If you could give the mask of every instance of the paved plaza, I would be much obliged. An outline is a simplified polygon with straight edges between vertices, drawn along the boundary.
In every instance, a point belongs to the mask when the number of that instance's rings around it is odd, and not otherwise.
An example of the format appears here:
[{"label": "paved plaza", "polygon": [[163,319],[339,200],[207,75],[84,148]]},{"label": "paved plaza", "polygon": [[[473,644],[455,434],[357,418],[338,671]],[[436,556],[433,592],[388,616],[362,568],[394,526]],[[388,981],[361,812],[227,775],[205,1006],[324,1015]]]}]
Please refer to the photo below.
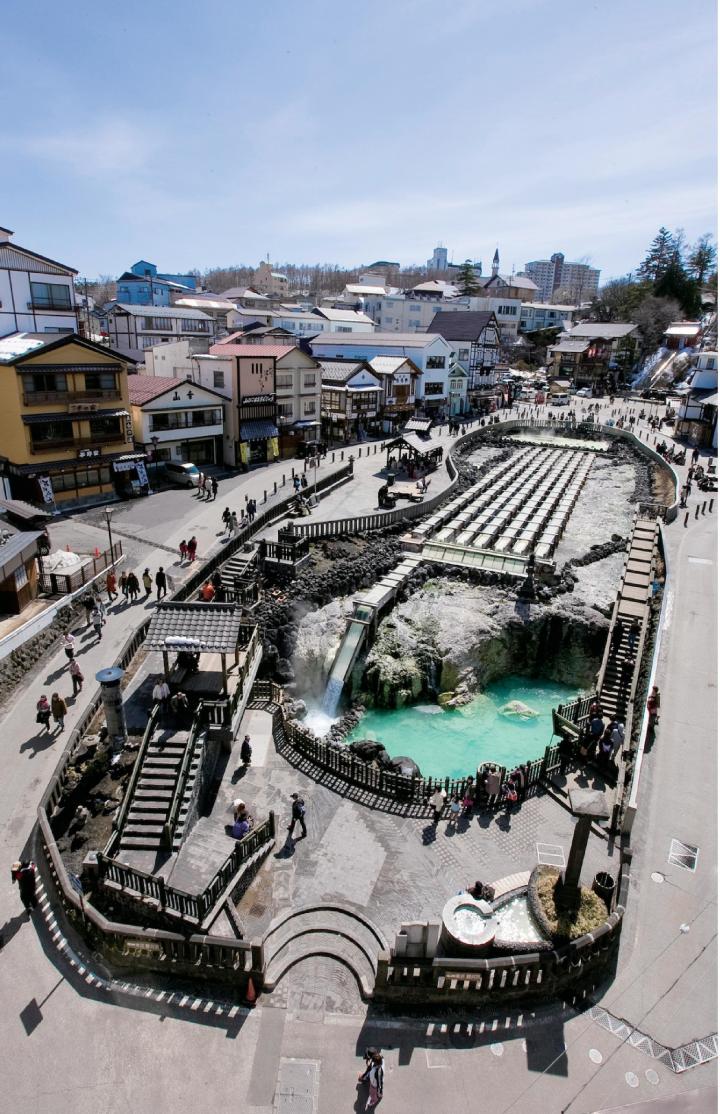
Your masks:
[{"label": "paved plaza", "polygon": [[[717,552],[714,514],[694,514],[707,496],[692,492],[687,527],[682,516],[664,530],[670,576],[657,678],[662,694],[662,721],[643,769],[640,808],[633,832],[631,892],[615,978],[596,997],[597,1010],[578,1013],[563,1005],[402,1019],[363,1003],[351,973],[331,959],[314,958],[295,967],[252,1012],[205,988],[178,993],[109,981],[97,957],[81,955],[89,970],[76,968],[59,948],[64,930],[39,917],[28,922],[6,869],[0,880],[3,946],[0,952],[4,1108],[13,1114],[44,1112],[166,1114],[231,1104],[250,1114],[337,1114],[364,1108],[355,1084],[364,1046],[379,1043],[386,1051],[385,1111],[436,1110],[585,1114],[676,1095],[676,1110],[715,1110],[716,1061],[693,1064],[694,1046],[716,1032],[716,604]],[[242,796],[260,819],[272,808],[279,818],[279,840],[238,908],[250,938],[293,905],[340,900],[365,913],[390,940],[401,921],[436,918],[445,899],[479,877],[486,882],[536,865],[539,844],[568,849],[574,821],[564,807],[544,792],[512,812],[480,813],[461,831],[431,830],[428,817],[393,807],[373,807],[347,786],[317,782],[276,752],[266,712],[250,707],[240,728],[253,737],[253,766],[238,780],[236,751],[230,756],[212,816],[201,819],[171,868],[171,884],[186,889],[231,847],[225,830],[233,797]],[[3,777],[0,781],[0,840],[6,865],[28,846],[38,803],[67,736],[37,737],[33,711],[40,692],[69,688],[61,649],[27,677],[2,715]],[[291,468],[286,461],[259,472],[223,481],[216,503],[202,504],[187,492],[168,492],[117,507],[112,522],[127,549],[127,568],[165,565],[178,580],[188,572],[175,562],[178,540],[196,532],[202,559],[218,546],[222,507],[243,506],[245,493],[257,498]],[[110,663],[152,605],[113,605],[102,641],[82,640],[79,658],[87,683],[66,718],[67,735],[94,691],[94,671]],[[380,456],[358,459],[355,478],[313,512],[318,518],[375,511]],[[90,549],[106,537],[102,511],[85,511],[53,526],[54,547],[84,539]],[[298,789],[307,801],[308,838],[284,847],[290,793]],[[585,865],[586,881],[601,869],[617,870],[618,847],[592,835]],[[694,871],[671,858],[672,839],[699,850]],[[687,1048],[685,1068],[662,1051]],[[655,441],[647,426],[639,427],[645,440]]]}]

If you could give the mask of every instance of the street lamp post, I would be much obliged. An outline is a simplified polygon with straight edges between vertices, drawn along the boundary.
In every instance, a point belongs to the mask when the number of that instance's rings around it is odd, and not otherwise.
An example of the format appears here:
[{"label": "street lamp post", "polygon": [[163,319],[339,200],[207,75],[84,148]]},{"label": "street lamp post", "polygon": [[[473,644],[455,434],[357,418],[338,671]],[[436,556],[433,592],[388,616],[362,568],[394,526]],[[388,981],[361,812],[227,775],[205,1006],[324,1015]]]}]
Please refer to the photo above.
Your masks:
[{"label": "street lamp post", "polygon": [[151,442],[153,446],[153,462],[154,466],[153,471],[157,481],[157,454],[159,439],[156,434],[151,437]]},{"label": "street lamp post", "polygon": [[106,506],[104,509],[108,533],[110,554],[110,566],[113,568],[114,564],[113,543],[111,527],[111,516],[112,512],[111,508]]}]

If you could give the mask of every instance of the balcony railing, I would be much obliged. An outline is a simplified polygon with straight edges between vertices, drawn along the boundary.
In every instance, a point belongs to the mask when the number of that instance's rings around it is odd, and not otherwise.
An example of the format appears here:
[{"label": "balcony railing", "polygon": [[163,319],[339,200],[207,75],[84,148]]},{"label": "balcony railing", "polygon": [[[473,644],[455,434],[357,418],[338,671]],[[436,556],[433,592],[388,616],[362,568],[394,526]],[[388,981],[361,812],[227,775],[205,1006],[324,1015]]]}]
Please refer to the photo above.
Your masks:
[{"label": "balcony railing", "polygon": [[121,391],[117,388],[112,389],[73,391],[52,391],[23,393],[23,405],[30,406],[53,403],[64,403],[71,404],[80,402],[107,401],[120,401],[122,397]]},{"label": "balcony railing", "polygon": [[72,448],[75,444],[74,438],[70,437],[68,438],[61,438],[39,442],[31,442],[30,447],[30,451],[33,455],[63,449]]}]

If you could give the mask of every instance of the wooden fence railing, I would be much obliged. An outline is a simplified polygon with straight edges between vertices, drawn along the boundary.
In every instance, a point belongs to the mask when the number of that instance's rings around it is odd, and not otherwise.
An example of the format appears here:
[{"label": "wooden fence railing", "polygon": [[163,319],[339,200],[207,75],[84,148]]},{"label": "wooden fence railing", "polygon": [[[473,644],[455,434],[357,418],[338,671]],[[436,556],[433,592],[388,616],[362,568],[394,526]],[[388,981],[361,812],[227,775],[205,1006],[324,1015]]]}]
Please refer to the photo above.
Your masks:
[{"label": "wooden fence railing", "polygon": [[77,591],[85,585],[93,581],[97,576],[111,565],[117,563],[123,554],[122,542],[114,542],[111,548],[86,562],[76,571],[68,573],[46,571],[41,559],[37,560],[39,572],[38,579],[39,590],[49,594],[69,594]]}]

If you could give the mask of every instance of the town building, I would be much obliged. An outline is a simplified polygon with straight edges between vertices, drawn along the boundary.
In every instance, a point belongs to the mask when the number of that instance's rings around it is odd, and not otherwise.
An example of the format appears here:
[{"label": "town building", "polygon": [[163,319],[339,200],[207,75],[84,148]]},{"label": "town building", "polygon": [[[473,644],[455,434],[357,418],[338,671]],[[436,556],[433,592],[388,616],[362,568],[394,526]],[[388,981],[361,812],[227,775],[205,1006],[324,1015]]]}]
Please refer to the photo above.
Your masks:
[{"label": "town building", "polygon": [[214,323],[214,339],[219,339],[229,334],[230,330],[227,321],[228,313],[236,308],[235,304],[230,300],[214,294],[202,292],[176,298],[173,302],[173,307],[189,311],[199,310],[212,318]]},{"label": "town building", "polygon": [[442,335],[454,349],[456,362],[467,374],[466,388],[469,392],[495,385],[495,368],[499,361],[500,345],[500,333],[497,320],[493,311],[470,311],[462,313],[439,311],[435,315],[427,331]]},{"label": "town building", "polygon": [[145,452],[151,462],[168,461],[192,462],[199,465],[222,464],[224,451],[224,414],[226,399],[216,391],[187,379],[137,374],[128,377],[128,389],[136,448]]},{"label": "town building", "polygon": [[376,356],[408,356],[420,372],[416,385],[416,405],[421,407],[429,416],[446,414],[449,394],[448,378],[453,355],[453,347],[439,334],[379,332],[365,335],[320,334],[311,341],[312,352],[318,359],[337,358],[356,358],[370,361]]},{"label": "town building", "polygon": [[284,457],[295,456],[301,442],[314,439],[320,426],[321,394],[320,369],[316,360],[297,344],[247,344],[243,334],[233,334],[223,342],[212,346],[208,355],[196,357],[198,382],[213,388],[232,401],[225,432],[225,463],[246,467]]},{"label": "town building", "polygon": [[373,332],[376,326],[370,317],[350,306],[339,308],[314,308],[307,311],[298,306],[287,305],[270,308],[235,307],[227,313],[227,323],[230,330],[244,329],[256,322],[269,327],[285,329],[296,336],[309,338],[322,333],[338,333]]},{"label": "town building", "polygon": [[639,331],[637,325],[630,323],[603,323],[585,322],[577,325],[560,336],[557,343],[547,348],[548,376],[574,380],[576,386],[598,386],[614,390],[635,362],[639,339]]},{"label": "town building", "polygon": [[442,245],[438,245],[434,250],[431,258],[427,262],[427,267],[429,271],[436,272],[446,272],[448,269],[448,250]]},{"label": "town building", "polygon": [[52,506],[106,500],[110,495],[129,493],[133,486],[148,487],[144,453],[135,453],[128,392],[128,370],[134,364],[125,355],[75,335],[16,333],[0,339],[0,472],[0,485],[5,497]]},{"label": "town building", "polygon": [[20,531],[6,538],[0,547],[0,614],[4,616],[20,614],[38,595],[39,581],[37,559],[43,532],[37,531]]},{"label": "town building", "polygon": [[703,332],[703,326],[701,322],[680,321],[671,323],[663,334],[665,347],[674,350],[680,351],[690,348],[695,348],[701,343]]},{"label": "town building", "polygon": [[318,361],[321,369],[322,394],[321,405],[322,424],[321,433],[323,440],[347,442],[352,439],[361,439],[368,434],[382,432],[382,404],[383,388],[380,377],[374,373],[365,359],[327,359]]},{"label": "town building", "polygon": [[261,262],[253,274],[253,287],[257,292],[275,297],[283,297],[289,292],[289,281],[286,275],[273,269],[269,262]]},{"label": "town building", "polygon": [[455,361],[451,366],[449,380],[448,405],[448,416],[453,417],[464,414],[468,408],[468,395],[469,375],[459,362]]},{"label": "town building", "polygon": [[72,334],[80,331],[74,285],[75,269],[12,242],[13,231],[0,227],[0,337],[19,332],[58,334]]},{"label": "town building", "polygon": [[[194,360],[197,355],[208,354],[212,339],[204,337],[187,337],[180,340],[157,344],[143,352],[145,374],[163,377],[173,377],[177,379],[193,378],[195,367]],[[138,365],[138,371],[142,371],[142,365]]]},{"label": "town building", "polygon": [[591,301],[598,293],[600,271],[582,263],[566,263],[564,253],[558,252],[552,255],[549,260],[536,260],[525,264],[525,273],[538,287],[538,299],[542,302],[551,302],[556,291],[562,291],[568,301],[578,305],[585,301]]},{"label": "town building", "polygon": [[539,331],[551,328],[559,328],[565,330],[572,328],[574,317],[580,312],[576,306],[537,302],[523,302],[521,306],[520,317],[518,328],[519,333]]},{"label": "town building", "polygon": [[193,292],[197,285],[197,277],[191,274],[177,274],[159,273],[155,264],[140,260],[118,278],[117,285],[116,302],[124,304],[150,306],[169,306],[173,295]]},{"label": "town building", "polygon": [[139,362],[143,361],[145,350],[156,345],[190,337],[202,337],[212,341],[214,337],[214,323],[212,317],[200,310],[123,304],[117,303],[109,309],[106,316],[106,325],[110,346]]},{"label": "town building", "polygon": [[678,408],[675,430],[675,435],[687,440],[692,444],[717,450],[718,444],[717,419],[718,415],[718,353],[714,351],[700,352],[695,359],[695,366],[689,381],[689,388]]},{"label": "town building", "polygon": [[403,425],[415,413],[416,389],[421,376],[420,370],[409,357],[402,355],[376,356],[368,361],[373,373],[379,378],[383,388],[382,401],[382,413],[385,431],[392,432]]}]

